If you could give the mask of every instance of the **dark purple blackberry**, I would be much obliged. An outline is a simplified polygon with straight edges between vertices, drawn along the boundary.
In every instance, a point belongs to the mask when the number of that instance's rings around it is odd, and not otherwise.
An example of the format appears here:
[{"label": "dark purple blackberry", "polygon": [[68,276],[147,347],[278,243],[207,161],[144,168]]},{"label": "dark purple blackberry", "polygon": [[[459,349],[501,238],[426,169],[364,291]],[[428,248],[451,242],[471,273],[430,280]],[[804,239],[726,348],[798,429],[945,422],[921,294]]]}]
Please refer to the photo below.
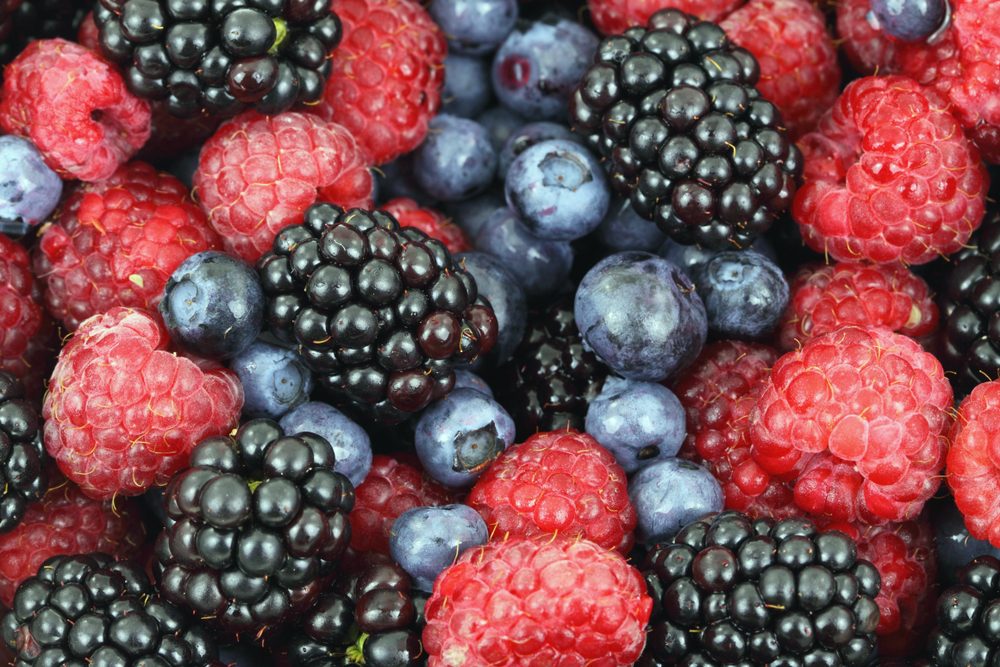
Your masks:
[{"label": "dark purple blackberry", "polygon": [[320,382],[348,404],[387,422],[400,421],[451,391],[454,384],[453,364],[472,361],[491,350],[497,338],[497,320],[491,306],[478,292],[473,276],[453,262],[444,245],[414,228],[400,228],[396,220],[382,211],[347,210],[328,204],[316,204],[306,212],[303,224],[286,227],[275,239],[272,251],[262,257],[258,265],[267,300],[266,319],[271,332],[282,340],[296,344],[304,360],[317,374]]},{"label": "dark purple blackberry", "polygon": [[165,100],[170,113],[187,118],[203,111],[228,117],[250,107],[267,114],[277,114],[299,103],[318,102],[330,71],[329,55],[341,38],[341,25],[328,0],[99,0],[93,13],[100,32],[100,45],[104,54],[123,68],[128,86],[134,94],[152,100]]},{"label": "dark purple blackberry", "polygon": [[264,631],[272,631],[310,606],[351,540],[347,516],[354,504],[354,490],[347,478],[334,470],[335,456],[331,444],[315,434],[285,435],[277,423],[263,418],[243,424],[234,436],[209,438],[197,445],[191,453],[190,468],[173,478],[163,498],[169,522],[155,544],[155,564],[164,598],[193,611],[230,635],[262,638]]},{"label": "dark purple blackberry", "polygon": [[927,660],[923,664],[945,667],[967,667],[973,665],[987,667],[997,667],[1000,663],[1000,560],[992,556],[979,556],[966,565],[958,572],[958,583],[942,592],[938,599],[937,610],[937,624],[930,637]]},{"label": "dark purple blackberry", "polygon": [[600,392],[608,372],[592,352],[584,348],[575,320],[572,299],[566,299],[530,314],[528,329],[512,358],[495,372],[493,386],[497,399],[508,411],[515,421],[520,440],[537,432],[572,428],[583,431],[588,405]]},{"label": "dark purple blackberry", "polygon": [[62,37],[75,40],[76,32],[92,3],[88,0],[0,0],[0,65],[10,62],[34,39]]},{"label": "dark purple blackberry", "polygon": [[663,10],[652,15],[646,28],[636,27],[602,40],[591,67],[570,100],[571,124],[595,150],[608,159],[612,186],[620,195],[629,197],[636,212],[652,221],[679,243],[704,245],[714,249],[747,247],[791,205],[802,166],[802,155],[785,132],[778,109],[754,88],[759,76],[759,65],[749,52],[732,44],[719,26],[695,18],[677,10]]},{"label": "dark purple blackberry", "polygon": [[14,598],[13,609],[3,617],[2,632],[5,643],[15,654],[17,667],[221,667],[215,643],[206,627],[156,595],[141,566],[115,561],[105,554],[50,557],[40,568],[37,575],[21,583]]},{"label": "dark purple blackberry", "polygon": [[28,505],[42,496],[46,492],[48,479],[45,467],[46,458],[41,437],[41,420],[35,408],[24,397],[24,389],[21,382],[9,372],[0,371],[0,533],[12,530],[21,520]]},{"label": "dark purple blackberry", "polygon": [[857,558],[856,543],[840,532],[819,533],[811,522],[803,519],[753,520],[739,512],[726,512],[687,525],[671,542],[657,545],[646,556],[643,572],[654,604],[646,646],[638,667],[658,667],[666,665],[719,665],[852,666],[872,664],[876,657],[875,630],[880,619],[875,599],[880,587],[879,571],[870,562]]}]

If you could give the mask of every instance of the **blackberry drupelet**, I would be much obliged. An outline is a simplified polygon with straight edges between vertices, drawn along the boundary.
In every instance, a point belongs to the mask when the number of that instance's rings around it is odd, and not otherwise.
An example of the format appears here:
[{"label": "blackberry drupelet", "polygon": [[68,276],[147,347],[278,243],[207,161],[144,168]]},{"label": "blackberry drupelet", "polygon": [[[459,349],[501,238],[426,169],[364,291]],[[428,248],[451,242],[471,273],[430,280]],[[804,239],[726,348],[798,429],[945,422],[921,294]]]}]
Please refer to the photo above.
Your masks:
[{"label": "blackberry drupelet", "polygon": [[1000,560],[992,556],[979,556],[966,565],[958,572],[958,583],[942,592],[938,599],[937,610],[937,625],[931,634],[928,645],[927,660],[920,664],[944,667],[964,667],[972,665],[994,667],[1000,664]]},{"label": "blackberry drupelet", "polygon": [[492,348],[497,338],[497,320],[490,304],[479,294],[473,276],[455,263],[442,243],[413,228],[400,228],[396,220],[383,211],[344,210],[329,204],[316,204],[306,212],[303,224],[286,227],[275,239],[272,251],[262,257],[258,265],[267,301],[265,319],[274,336],[297,345],[304,360],[317,374],[319,381],[349,405],[386,422],[398,422],[448,393],[454,385],[454,364],[472,361]]},{"label": "blackberry drupelet", "polygon": [[2,620],[2,638],[15,654],[17,666],[111,667],[222,667],[215,644],[206,627],[156,595],[142,568],[137,565],[114,561],[105,554],[52,557],[41,566],[37,575],[22,582],[15,596],[12,610]]},{"label": "blackberry drupelet", "polygon": [[802,166],[802,156],[781,125],[780,113],[772,103],[762,98],[755,86],[760,74],[758,64],[749,52],[732,44],[719,26],[695,18],[677,10],[663,10],[652,15],[646,27],[636,27],[602,40],[591,67],[570,100],[571,124],[597,152],[609,160],[612,187],[623,196],[629,197],[636,212],[653,221],[677,242],[703,245],[714,249],[747,247],[791,205]]},{"label": "blackberry drupelet", "polygon": [[11,62],[32,39],[60,37],[74,39],[77,29],[92,4],[86,0],[0,0],[0,65]]},{"label": "blackberry drupelet", "polygon": [[165,100],[170,113],[186,118],[203,111],[228,117],[250,107],[266,114],[277,114],[299,103],[313,103],[319,100],[331,68],[327,58],[341,38],[341,25],[328,0],[98,0],[93,15],[100,30],[100,44],[103,54],[123,68],[129,88],[136,95],[153,100]]},{"label": "blackberry drupelet", "polygon": [[512,358],[495,371],[493,385],[499,402],[506,408],[515,421],[519,439],[524,439],[540,431],[549,431],[571,428],[582,431],[589,404],[600,392],[608,372],[593,353],[585,348],[575,322],[572,298],[564,299],[531,314],[528,329]]},{"label": "blackberry drupelet", "polygon": [[191,467],[174,478],[166,490],[164,498],[169,523],[156,541],[155,557],[161,592],[166,599],[188,609],[234,637],[245,636],[261,638],[293,616],[302,613],[315,599],[351,540],[347,516],[354,503],[354,490],[347,478],[334,471],[335,455],[330,443],[315,434],[285,435],[278,424],[266,418],[246,422],[233,436],[207,438],[191,451]]},{"label": "blackberry drupelet", "polygon": [[647,555],[643,570],[654,605],[646,647],[639,667],[670,665],[825,665],[846,667],[871,664],[876,657],[875,632],[880,613],[874,599],[880,588],[879,573],[870,562],[857,558],[856,543],[840,532],[819,533],[811,522],[803,519],[755,520],[737,512],[726,512],[687,525],[671,542],[657,545]]},{"label": "blackberry drupelet", "polygon": [[42,442],[41,419],[36,409],[26,400],[22,383],[11,373],[0,371],[0,533],[9,531],[16,527],[23,516],[28,505],[42,497],[47,489],[48,479],[45,468],[46,457]]}]

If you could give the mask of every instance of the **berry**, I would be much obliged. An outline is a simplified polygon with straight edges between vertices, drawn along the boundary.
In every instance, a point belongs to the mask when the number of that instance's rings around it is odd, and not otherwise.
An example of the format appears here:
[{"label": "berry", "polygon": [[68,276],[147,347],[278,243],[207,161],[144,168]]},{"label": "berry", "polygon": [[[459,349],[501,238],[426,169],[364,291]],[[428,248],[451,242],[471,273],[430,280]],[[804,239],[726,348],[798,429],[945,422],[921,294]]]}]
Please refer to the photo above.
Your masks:
[{"label": "berry", "polygon": [[395,218],[402,227],[413,227],[418,229],[428,236],[443,243],[448,251],[453,254],[463,252],[471,249],[469,240],[461,228],[451,223],[449,219],[437,211],[427,208],[422,208],[414,199],[404,198],[396,198],[382,204],[381,208]]},{"label": "berry", "polygon": [[[658,227],[651,225],[633,209],[628,201],[613,200],[609,208],[608,214],[602,222],[597,231],[598,237],[604,246],[613,252],[618,252],[631,250],[655,253],[666,241],[666,237]],[[678,246],[686,248],[696,248],[699,246]]]},{"label": "berry", "polygon": [[26,233],[29,226],[36,225],[47,219],[59,203],[63,189],[62,181],[44,162],[43,157],[31,142],[16,136],[8,135],[0,137],[0,230],[10,234],[15,230]]},{"label": "berry", "polygon": [[486,129],[492,146],[497,151],[501,150],[506,141],[516,130],[524,125],[528,120],[511,110],[503,106],[493,106],[478,116],[475,120]]},{"label": "berry", "polygon": [[474,118],[484,111],[491,103],[493,94],[489,79],[489,63],[482,58],[451,53],[444,59],[445,77],[441,93],[441,113],[466,118]]},{"label": "berry", "polygon": [[0,6],[0,64],[6,64],[15,57],[32,41],[36,39],[57,37],[72,38],[92,3],[87,0],[5,0]]},{"label": "berry", "polygon": [[920,42],[927,39],[941,27],[946,15],[947,0],[871,0],[871,10],[875,24],[889,36],[907,42]]},{"label": "berry", "polygon": [[636,518],[635,509],[629,504],[626,475],[611,453],[589,435],[569,430],[538,433],[503,453],[482,475],[470,492],[467,503],[483,516],[494,540],[550,535],[571,539],[583,538],[602,547],[626,553],[632,544]]},{"label": "berry", "polygon": [[447,50],[444,35],[419,3],[408,0],[333,0],[331,6],[344,23],[344,40],[332,54],[333,70],[320,103],[311,109],[325,119],[342,124],[357,141],[362,154],[368,163],[383,164],[416,148],[427,134],[429,121],[439,109],[444,73],[443,65]]},{"label": "berry", "polygon": [[173,2],[161,0],[102,0],[95,5],[94,20],[100,31],[99,42],[103,55],[123,68],[130,91],[149,100],[163,100],[172,114],[186,118],[204,112],[208,115],[232,115],[251,107],[263,113],[277,114],[297,104],[313,104],[319,100],[330,68],[326,56],[341,40],[341,26],[337,15],[329,9],[328,3],[320,0],[263,2],[250,5],[243,2]]},{"label": "berry", "polygon": [[990,555],[1000,558],[1000,548],[992,546],[989,542],[971,537],[962,515],[950,496],[940,500],[929,503],[931,523],[934,530],[934,543],[937,555],[939,580],[944,585],[956,584],[958,571],[971,560],[982,555]]},{"label": "berry", "polygon": [[643,467],[631,478],[628,488],[629,499],[637,515],[636,537],[639,541],[648,545],[670,539],[685,525],[703,516],[723,510],[724,494],[719,483],[709,471],[700,465],[682,459],[668,458]]},{"label": "berry", "polygon": [[35,254],[36,273],[44,278],[44,296],[49,311],[69,330],[76,330],[85,319],[118,306],[155,310],[170,276],[185,259],[198,252],[218,248],[220,240],[208,225],[204,214],[192,200],[188,189],[175,178],[141,162],[133,162],[117,170],[108,180],[84,186],[74,191],[63,206],[56,223],[45,227]]},{"label": "berry", "polygon": [[213,115],[199,115],[181,118],[172,114],[166,101],[153,101],[151,105],[152,117],[150,138],[144,145],[139,154],[140,159],[145,159],[157,163],[176,157],[188,151],[195,151],[194,161],[197,165],[197,153],[201,147],[215,132],[224,119]]},{"label": "berry", "polygon": [[243,402],[242,389],[235,374],[223,368],[204,369],[169,350],[167,334],[149,313],[117,306],[84,322],[60,352],[43,406],[45,448],[66,476],[92,498],[103,499],[140,494],[154,484],[163,485],[184,465],[189,451],[201,438],[229,431],[237,422]]},{"label": "berry", "polygon": [[952,391],[939,362],[908,337],[885,330],[849,326],[810,340],[798,350],[785,354],[774,365],[751,416],[752,456],[760,466],[779,479],[794,480],[795,504],[812,514],[838,521],[876,523],[914,519],[942,482],[939,475],[944,459]]},{"label": "berry", "polygon": [[502,146],[498,156],[498,176],[501,180],[505,179],[511,164],[518,156],[526,150],[540,143],[555,139],[559,140],[579,142],[579,138],[561,123],[549,121],[537,121],[539,122],[528,123],[518,128],[508,136]]},{"label": "berry", "polygon": [[453,504],[439,507],[423,507],[410,509],[399,516],[392,525],[390,536],[390,549],[394,560],[413,577],[414,587],[420,590],[430,592],[438,575],[448,567],[469,548],[486,544],[488,537],[487,527],[480,515],[467,505]]},{"label": "berry", "polygon": [[691,523],[669,543],[657,545],[646,557],[643,572],[655,604],[644,656],[638,665],[800,664],[862,666],[870,664],[876,657],[875,630],[880,618],[875,598],[880,588],[879,573],[871,563],[858,557],[857,545],[841,532],[820,533],[812,523],[803,519],[755,520],[733,511]]},{"label": "berry", "polygon": [[996,546],[1000,546],[1000,510],[993,505],[993,489],[1000,474],[1000,468],[993,453],[1000,427],[1000,381],[990,381],[977,385],[961,403],[950,434],[950,446],[947,457],[947,477],[956,505],[965,517],[965,523],[973,537],[989,541]]},{"label": "berry", "polygon": [[844,0],[836,3],[836,26],[842,51],[854,69],[862,75],[867,75],[894,70],[899,42],[892,39],[887,39],[884,33],[871,24],[871,0]]},{"label": "berry", "polygon": [[308,400],[314,385],[312,374],[295,351],[258,340],[231,359],[229,365],[238,376],[244,392],[243,414],[250,417],[265,417],[276,419]]},{"label": "berry", "polygon": [[15,376],[5,371],[0,371],[0,487],[0,533],[8,532],[16,527],[25,514],[28,505],[39,499],[48,488],[47,463],[41,439],[41,421],[36,409],[25,397],[24,387]]},{"label": "berry", "polygon": [[496,173],[497,157],[484,128],[473,120],[442,114],[430,121],[428,137],[415,152],[413,158],[414,177],[418,185],[428,194],[441,201],[454,201],[469,198],[484,191],[492,182]]},{"label": "berry", "polygon": [[[695,245],[686,245],[678,243],[668,238],[656,251],[657,254],[675,265],[690,277],[695,276],[700,268],[717,255],[727,250],[714,250]],[[773,262],[778,263],[778,258],[776,250],[766,237],[759,237],[745,250],[751,250],[765,256]]]},{"label": "berry", "polygon": [[95,54],[81,46],[61,39],[38,40],[27,47],[4,71],[3,92],[0,102],[0,126],[5,132],[30,139],[42,154],[49,167],[62,177],[87,181],[101,181],[111,177],[150,137],[150,110],[148,104],[132,95],[119,74],[107,63]]},{"label": "berry", "polygon": [[497,258],[515,278],[528,297],[548,297],[564,289],[568,280],[574,260],[574,250],[568,241],[542,239],[531,232],[514,211],[506,207],[495,210],[483,224],[475,240],[476,248]]},{"label": "berry", "polygon": [[453,366],[460,361],[472,361],[492,348],[497,338],[497,320],[490,305],[478,295],[474,278],[454,263],[444,245],[413,228],[401,228],[386,212],[346,211],[330,204],[316,204],[305,213],[304,223],[287,227],[274,239],[273,250],[260,260],[259,269],[267,301],[268,329],[280,339],[297,345],[304,360],[318,375],[318,380],[344,400],[387,421],[399,421],[448,393],[454,382]]},{"label": "berry", "polygon": [[431,16],[448,38],[448,46],[451,53],[480,56],[489,54],[499,46],[514,28],[518,17],[518,5],[516,0],[477,0],[470,2],[459,0],[432,0],[428,7]]},{"label": "berry", "polygon": [[664,10],[653,15],[646,26],[602,41],[593,65],[584,76],[570,102],[571,127],[586,138],[587,144],[610,162],[610,183],[619,195],[629,197],[636,212],[654,222],[671,237],[686,245],[695,243],[715,249],[747,247],[790,206],[802,164],[801,153],[782,128],[781,113],[755,87],[761,70],[750,52],[734,45],[720,27],[675,10]]},{"label": "berry", "polygon": [[346,207],[370,207],[372,182],[368,165],[350,132],[342,127],[307,114],[285,113],[271,118],[249,111],[225,123],[202,147],[194,185],[210,223],[222,238],[224,250],[252,264],[269,249],[276,234],[290,224],[297,224],[307,209],[319,200],[331,201]]},{"label": "berry", "polygon": [[793,213],[808,246],[839,261],[921,264],[959,250],[982,221],[988,178],[975,150],[961,132],[957,122],[934,92],[903,76],[881,76],[858,79],[848,85],[832,110],[821,120],[817,129],[800,140],[805,159],[805,183],[795,197]]},{"label": "berry", "polygon": [[527,309],[525,293],[509,269],[510,267],[491,255],[479,252],[467,252],[456,255],[456,261],[475,279],[479,293],[492,305],[497,320],[498,330],[496,342],[493,349],[486,358],[487,363],[496,364],[506,361],[512,354],[524,335],[527,318]]},{"label": "berry", "polygon": [[745,0],[630,0],[626,3],[619,0],[588,0],[588,8],[595,26],[603,35],[613,35],[623,33],[631,27],[644,25],[655,12],[667,8],[673,8],[695,16],[705,21],[717,22],[727,16],[743,4]]},{"label": "berry", "polygon": [[997,592],[1000,573],[1000,560],[992,556],[980,556],[964,566],[958,573],[958,583],[942,592],[937,601],[937,623],[928,641],[928,664],[943,667],[966,665],[993,665],[1000,654],[997,640],[1000,609]]},{"label": "berry", "polygon": [[490,398],[494,397],[492,390],[485,380],[470,371],[459,369],[455,373],[456,378],[455,385],[455,389],[464,388],[475,390]]},{"label": "berry", "polygon": [[[640,574],[619,555],[585,540],[515,538],[468,550],[439,577],[425,609],[427,624],[422,636],[431,664],[470,667],[487,664],[510,667],[525,664],[585,664],[587,660],[612,667],[630,665],[639,657],[645,638],[644,629],[653,604],[645,590]],[[481,617],[493,599],[503,602],[504,614],[495,614],[492,621],[467,625],[461,622],[462,618]]]},{"label": "berry", "polygon": [[751,250],[719,252],[694,270],[692,277],[705,308],[709,332],[720,338],[763,339],[777,327],[789,301],[789,287],[779,267],[767,257]]},{"label": "berry", "polygon": [[172,480],[165,493],[166,510],[172,522],[160,535],[155,546],[155,566],[163,597],[201,617],[209,617],[220,630],[237,638],[243,634],[262,640],[262,630],[275,628],[292,616],[303,612],[314,600],[351,539],[347,516],[354,502],[353,488],[345,476],[334,471],[335,455],[329,442],[313,433],[287,434],[274,422],[262,418],[244,423],[233,436],[207,438],[191,451],[190,467]]},{"label": "berry", "polygon": [[288,433],[314,433],[327,440],[333,449],[336,459],[335,470],[349,479],[356,488],[368,475],[372,462],[372,453],[371,440],[363,428],[332,406],[319,402],[307,402],[290,410],[280,420],[281,427]]}]

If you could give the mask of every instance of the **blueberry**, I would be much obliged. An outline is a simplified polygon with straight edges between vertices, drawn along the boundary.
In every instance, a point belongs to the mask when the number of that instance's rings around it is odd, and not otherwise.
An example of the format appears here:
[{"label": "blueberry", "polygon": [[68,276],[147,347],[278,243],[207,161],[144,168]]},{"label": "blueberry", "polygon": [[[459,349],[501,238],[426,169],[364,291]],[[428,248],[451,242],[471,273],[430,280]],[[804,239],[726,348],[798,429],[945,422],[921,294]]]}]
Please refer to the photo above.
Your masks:
[{"label": "blueberry", "polygon": [[988,555],[1000,558],[1000,548],[995,547],[987,541],[974,538],[970,535],[965,525],[964,518],[951,497],[948,496],[939,500],[933,500],[929,506],[931,522],[935,532],[935,540],[938,562],[938,570],[946,584],[955,584],[955,576],[958,570],[974,558],[981,555]]},{"label": "blueberry", "polygon": [[412,578],[415,589],[431,592],[434,581],[443,570],[452,565],[463,552],[472,547],[485,544],[488,538],[488,529],[482,517],[471,507],[459,503],[436,507],[419,507],[407,510],[394,521],[391,529],[389,545],[392,557]]},{"label": "blueberry", "polygon": [[604,171],[597,159],[584,146],[572,141],[556,139],[541,142],[524,150],[512,163],[505,179],[505,192],[508,203],[533,235],[546,240],[569,241],[583,237],[596,229],[606,214],[610,201],[610,188]]},{"label": "blueberry", "polygon": [[575,314],[577,325],[586,343],[605,364],[618,374],[630,379],[659,382],[691,362],[699,354],[707,336],[707,323],[705,309],[693,285],[682,271],[669,262],[652,254],[639,252],[623,252],[605,258],[588,271],[579,285],[575,298]]},{"label": "blueberry", "polygon": [[414,177],[413,160],[413,153],[402,156],[393,161],[383,165],[374,171],[376,177],[372,179],[378,194],[377,201],[382,202],[401,197],[413,199],[423,206],[433,208],[437,205],[438,201],[423,190]]},{"label": "blueberry", "polygon": [[459,253],[456,259],[475,279],[479,293],[486,297],[492,306],[498,322],[498,337],[493,349],[487,358],[497,365],[506,361],[512,354],[524,335],[527,319],[526,297],[523,289],[510,271],[496,257],[480,252]]},{"label": "blueberry", "polygon": [[646,544],[653,544],[671,539],[684,526],[708,514],[721,511],[724,503],[724,494],[718,482],[710,472],[701,466],[684,460],[674,458],[663,460],[642,468],[631,479],[629,485],[629,497],[638,514],[637,539]]},{"label": "blueberry", "polygon": [[180,264],[167,282],[159,309],[171,338],[181,346],[197,354],[212,358],[226,358],[239,354],[255,340],[263,325],[264,296],[256,271],[240,260],[221,252],[207,251],[193,255]]},{"label": "blueberry", "polygon": [[454,201],[469,198],[485,190],[493,180],[496,171],[497,157],[485,128],[475,121],[445,114],[441,114],[431,120],[427,137],[414,154],[413,165],[416,182],[430,195],[442,201]]},{"label": "blueberry", "polygon": [[675,457],[686,437],[686,414],[680,401],[669,389],[658,383],[640,382],[610,377],[605,382],[599,395],[591,402],[586,417],[586,431],[614,455],[617,461],[628,474],[657,461]]},{"label": "blueberry", "polygon": [[484,224],[474,241],[477,249],[497,257],[516,279],[529,297],[551,295],[564,287],[572,267],[574,252],[570,244],[565,241],[543,240],[531,234],[515,213],[506,208],[495,211]]},{"label": "blueberry", "polygon": [[598,228],[598,237],[604,246],[615,252],[631,250],[654,252],[662,246],[666,237],[657,226],[635,212],[628,200],[616,200],[611,203],[608,213]]},{"label": "blueberry", "polygon": [[[682,245],[668,238],[656,253],[679,267],[690,277],[694,276],[696,267],[703,264],[722,251],[707,249],[697,245]],[[767,257],[774,262],[778,262],[777,253],[771,243],[765,237],[758,237],[749,248]]]},{"label": "blueberry", "polygon": [[533,22],[512,31],[496,52],[492,68],[492,80],[495,93],[503,105],[531,119],[551,119],[565,115],[569,98],[591,63],[598,44],[598,38],[589,30],[578,23],[563,19]]},{"label": "blueberry", "polygon": [[486,129],[491,143],[496,151],[500,151],[511,134],[526,123],[526,119],[514,112],[502,106],[497,106],[483,112],[476,120]]},{"label": "blueberry", "polygon": [[452,220],[456,224],[465,231],[468,237],[474,239],[478,234],[485,222],[495,210],[507,207],[502,192],[492,189],[482,194],[467,200],[445,204],[444,211]]},{"label": "blueberry", "polygon": [[782,272],[771,260],[754,251],[724,251],[711,258],[708,262],[697,267],[694,271],[693,279],[699,295],[704,303],[710,332],[721,338],[760,339],[771,333],[777,326],[789,301],[789,286]]},{"label": "blueberry", "polygon": [[244,395],[243,414],[248,417],[263,417],[278,419],[290,410],[307,401],[314,385],[312,374],[295,351],[258,340],[230,361],[229,366],[238,376],[243,387]]},{"label": "blueberry", "polygon": [[925,40],[940,28],[946,17],[948,0],[871,0],[870,5],[872,14],[878,27],[891,36],[904,41],[916,42]]},{"label": "blueberry", "polygon": [[372,459],[372,452],[370,438],[363,428],[332,406],[321,402],[306,402],[285,414],[278,422],[285,433],[298,433],[305,432],[314,433],[326,439],[334,449],[335,457],[335,470],[346,476],[355,488],[362,483],[370,470]]},{"label": "blueberry", "polygon": [[496,49],[513,29],[518,17],[518,0],[432,0],[428,7],[429,13],[447,37],[450,53],[470,55],[485,55]]},{"label": "blueberry", "polygon": [[0,136],[0,222],[1,230],[17,237],[27,232],[26,225],[35,225],[47,219],[59,203],[62,193],[62,180],[45,163],[39,151],[30,141],[13,135]]},{"label": "blueberry", "polygon": [[512,418],[497,402],[474,389],[457,389],[425,410],[416,424],[414,443],[417,455],[430,476],[446,486],[459,488],[471,486],[482,472],[515,440],[515,426]]},{"label": "blueberry", "polygon": [[478,391],[488,397],[493,399],[493,393],[488,383],[479,376],[470,371],[462,369],[455,370],[455,378],[454,390],[465,388]]},{"label": "blueberry", "polygon": [[498,175],[501,179],[505,178],[511,164],[517,157],[527,149],[541,142],[553,139],[558,139],[579,142],[578,137],[562,124],[549,121],[540,121],[523,125],[509,135],[501,148],[498,159]]},{"label": "blueberry", "polygon": [[467,118],[474,118],[485,110],[491,102],[492,90],[488,82],[489,64],[480,58],[449,53],[445,60],[445,79],[441,95],[442,102],[441,113]]}]

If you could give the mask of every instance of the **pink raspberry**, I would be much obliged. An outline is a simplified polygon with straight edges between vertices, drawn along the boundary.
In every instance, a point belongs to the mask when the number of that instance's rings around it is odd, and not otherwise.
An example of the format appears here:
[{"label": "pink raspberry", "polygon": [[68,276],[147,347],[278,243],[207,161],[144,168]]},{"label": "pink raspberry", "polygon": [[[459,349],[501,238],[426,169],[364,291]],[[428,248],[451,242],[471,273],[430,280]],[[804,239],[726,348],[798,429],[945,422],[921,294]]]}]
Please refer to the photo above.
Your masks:
[{"label": "pink raspberry", "polygon": [[464,231],[439,212],[431,209],[422,207],[413,199],[402,197],[398,197],[387,202],[381,207],[395,218],[403,227],[415,227],[429,236],[442,242],[450,252],[454,254],[471,250],[471,245]]},{"label": "pink raspberry", "polygon": [[1000,508],[996,501],[996,493],[1000,479],[1000,379],[978,384],[959,406],[957,417],[950,433],[951,446],[947,458],[947,479],[957,506],[962,513],[969,532],[974,538],[989,540],[994,546],[1000,546]]},{"label": "pink raspberry", "polygon": [[898,41],[888,38],[886,34],[872,26],[868,19],[871,8],[871,0],[839,0],[835,3],[836,9],[836,25],[842,48],[852,66],[859,72],[865,75],[895,71],[895,60]]}]

